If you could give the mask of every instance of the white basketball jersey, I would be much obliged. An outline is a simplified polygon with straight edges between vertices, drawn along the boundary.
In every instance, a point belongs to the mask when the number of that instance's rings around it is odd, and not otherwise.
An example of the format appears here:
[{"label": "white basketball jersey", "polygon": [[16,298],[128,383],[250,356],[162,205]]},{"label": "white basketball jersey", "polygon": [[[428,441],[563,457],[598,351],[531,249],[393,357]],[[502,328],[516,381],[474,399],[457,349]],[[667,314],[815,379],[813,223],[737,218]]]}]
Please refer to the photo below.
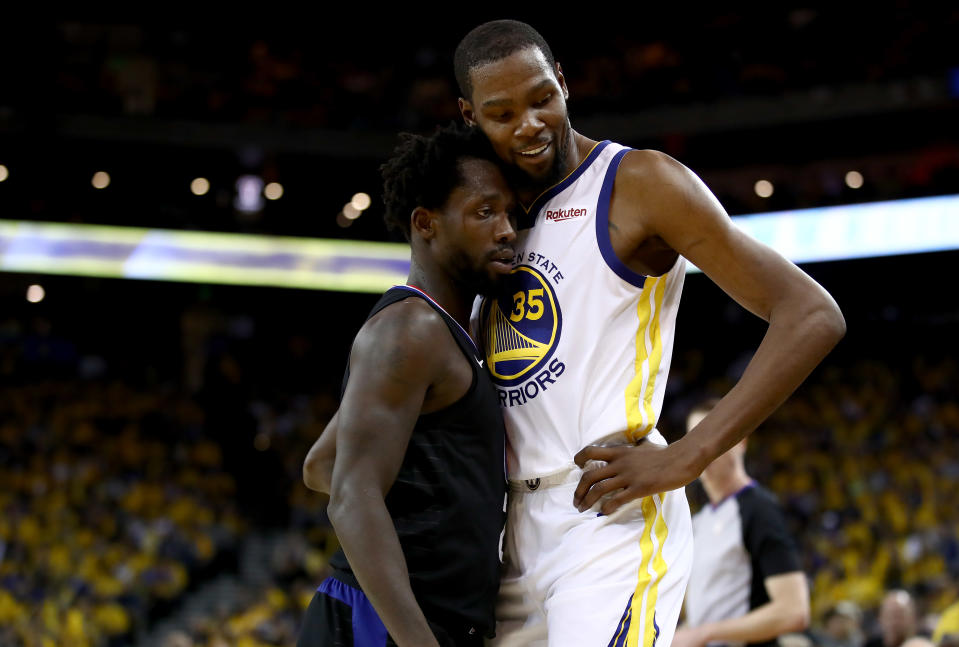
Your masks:
[{"label": "white basketball jersey", "polygon": [[628,148],[608,141],[600,142],[570,175],[540,196],[529,209],[527,227],[518,234],[513,270],[501,297],[482,301],[477,321],[490,372],[498,388],[509,438],[508,459],[510,479],[537,478],[569,468],[577,451],[590,444],[619,444],[640,439],[654,429],[662,406],[673,343],[676,313],[684,280],[685,260],[680,257],[669,272],[659,277],[645,277],[629,269],[616,256],[610,244],[608,225],[610,200],[617,169]]}]

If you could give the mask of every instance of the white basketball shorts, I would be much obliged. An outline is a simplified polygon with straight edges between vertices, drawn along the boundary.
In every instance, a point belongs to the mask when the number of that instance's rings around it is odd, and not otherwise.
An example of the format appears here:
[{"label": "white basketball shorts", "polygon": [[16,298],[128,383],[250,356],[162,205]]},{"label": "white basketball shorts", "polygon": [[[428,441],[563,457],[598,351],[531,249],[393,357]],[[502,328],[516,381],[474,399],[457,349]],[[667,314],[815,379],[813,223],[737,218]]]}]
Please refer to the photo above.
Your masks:
[{"label": "white basketball shorts", "polygon": [[600,502],[581,514],[573,505],[573,494],[583,471],[574,466],[566,471],[536,480],[511,482],[509,508],[504,540],[504,571],[496,612],[497,621],[496,636],[489,644],[497,647],[669,647],[680,613],[692,562],[693,545],[690,512],[683,488],[631,502],[608,516],[599,514]]}]

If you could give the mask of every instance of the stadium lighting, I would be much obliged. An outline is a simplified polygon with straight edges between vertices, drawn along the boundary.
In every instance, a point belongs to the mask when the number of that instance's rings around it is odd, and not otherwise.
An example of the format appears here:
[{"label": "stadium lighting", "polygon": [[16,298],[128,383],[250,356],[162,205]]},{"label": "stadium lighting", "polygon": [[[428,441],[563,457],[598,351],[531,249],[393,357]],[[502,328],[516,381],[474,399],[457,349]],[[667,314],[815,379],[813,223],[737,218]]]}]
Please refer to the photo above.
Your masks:
[{"label": "stadium lighting", "polygon": [[281,198],[284,192],[283,186],[277,182],[270,182],[264,189],[264,194],[267,199],[272,200],[277,200]]},{"label": "stadium lighting", "polygon": [[263,185],[263,180],[257,176],[253,175],[244,175],[239,177],[236,183],[236,195],[234,203],[235,208],[242,213],[253,214],[258,212],[264,207],[264,202],[262,197]]},{"label": "stadium lighting", "polygon": [[99,189],[103,189],[109,186],[111,180],[110,176],[107,172],[103,171],[97,171],[93,176],[91,183],[94,188]]},{"label": "stadium lighting", "polygon": [[32,303],[40,303],[45,297],[45,290],[40,284],[32,284],[27,288],[26,299]]},{"label": "stadium lighting", "polygon": [[[7,220],[0,219],[0,272],[9,272],[267,286],[379,293],[408,277],[410,252],[408,244],[241,234]],[[959,250],[959,194],[753,214],[732,217],[732,224],[794,262],[804,263]],[[348,227],[353,222],[340,213],[335,220],[340,227]],[[689,263],[687,272],[699,272]]]},{"label": "stadium lighting", "polygon": [[1,164],[0,165],[0,182],[2,182],[6,180],[9,176],[9,172],[6,166]]},{"label": "stadium lighting", "polygon": [[357,192],[352,198],[350,203],[357,211],[365,211],[371,204],[371,198],[366,192]]},{"label": "stadium lighting", "polygon": [[206,178],[200,177],[196,177],[191,183],[190,187],[193,194],[199,196],[205,195],[210,190],[210,183]]},{"label": "stadium lighting", "polygon": [[773,194],[774,190],[773,184],[769,181],[764,179],[756,182],[754,188],[756,195],[762,198],[769,198]]},{"label": "stadium lighting", "polygon": [[342,211],[337,214],[336,220],[336,224],[342,228],[347,228],[351,226],[353,222],[353,220],[346,217]]},{"label": "stadium lighting", "polygon": [[861,173],[853,170],[846,173],[845,178],[845,182],[848,187],[854,189],[858,189],[862,187],[864,182],[864,179]]},{"label": "stadium lighting", "polygon": [[342,210],[342,214],[349,220],[354,220],[360,216],[362,212],[354,206],[352,202],[350,202],[345,204]]}]

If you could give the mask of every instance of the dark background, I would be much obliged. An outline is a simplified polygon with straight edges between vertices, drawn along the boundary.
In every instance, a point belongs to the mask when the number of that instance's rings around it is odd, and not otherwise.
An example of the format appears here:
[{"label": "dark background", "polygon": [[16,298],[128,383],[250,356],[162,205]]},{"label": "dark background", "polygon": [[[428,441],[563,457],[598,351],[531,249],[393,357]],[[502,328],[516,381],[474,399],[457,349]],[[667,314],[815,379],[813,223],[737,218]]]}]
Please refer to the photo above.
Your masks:
[{"label": "dark background", "polygon": [[[959,10],[947,7],[840,3],[828,6],[786,4],[757,10],[679,6],[609,11],[594,7],[492,13],[484,7],[341,8],[336,17],[261,6],[262,17],[236,9],[208,21],[48,19],[44,22],[5,21],[0,30],[0,160],[10,175],[0,186],[0,219],[65,222],[390,241],[381,220],[378,170],[402,130],[424,133],[458,118],[451,52],[468,29],[488,18],[511,17],[529,21],[546,37],[568,80],[572,126],[590,137],[668,152],[699,174],[733,216],[768,211],[959,193]],[[259,639],[283,645],[298,622],[297,606],[323,573],[317,554],[336,542],[324,529],[323,501],[304,490],[298,475],[304,454],[332,411],[351,339],[377,295],[1,273],[0,283],[0,461],[5,525],[0,525],[0,592],[24,603],[24,634],[59,636],[39,613],[43,599],[56,599],[62,617],[87,605],[121,604],[134,620],[128,633],[98,634],[94,643],[118,646],[154,636],[191,594],[225,574],[241,573],[251,538],[274,537],[291,562],[255,556],[272,570],[253,587],[258,593],[276,587],[291,598]],[[937,614],[959,591],[957,434],[955,337],[959,316],[955,251],[804,265],[844,309],[849,334],[791,401],[751,442],[750,470],[783,498],[811,576],[817,622],[837,599],[855,599],[870,616],[883,590],[904,585],[922,601],[923,614]],[[223,450],[215,471],[236,481],[235,494],[204,494],[209,505],[242,518],[243,528],[202,531],[217,539],[216,559],[176,558],[189,565],[190,583],[170,597],[130,585],[116,596],[65,583],[48,570],[49,555],[15,533],[31,507],[49,504],[49,496],[26,484],[30,475],[53,474],[59,446],[74,460],[102,454],[103,483],[122,477],[129,488],[175,481],[173,468],[206,439]],[[687,276],[661,429],[669,438],[681,433],[686,412],[700,397],[730,388],[766,326],[736,305],[701,274]],[[285,195],[253,215],[233,208],[235,180],[243,173],[282,183]],[[216,645],[217,628],[268,602],[247,595],[208,613],[206,624],[178,624],[197,645]],[[150,469],[112,458],[121,428],[134,428],[144,446],[157,440],[171,455]],[[111,546],[137,546],[147,512],[122,513],[120,527],[98,535]],[[348,229],[336,224],[337,213],[357,190],[371,193],[374,205]],[[119,506],[110,493],[93,489],[73,503],[77,518]],[[92,421],[92,436],[64,431],[62,420]],[[858,458],[870,475],[858,481],[839,462]],[[188,183],[199,175],[211,181],[208,195],[192,196]],[[47,297],[36,305],[23,298],[30,284],[42,283]],[[752,185],[761,178],[775,183],[772,198],[757,198]],[[111,173],[110,187],[95,191],[89,181],[98,169]],[[888,559],[892,565],[864,580],[856,569]],[[865,184],[855,191],[842,182],[849,169],[863,173]],[[69,549],[78,565],[91,549],[77,545]],[[845,495],[828,499],[826,482],[835,482]],[[889,505],[910,509],[901,527]],[[901,557],[910,541],[922,558]],[[930,504],[936,524],[917,513]],[[116,403],[142,401],[130,411]]]}]

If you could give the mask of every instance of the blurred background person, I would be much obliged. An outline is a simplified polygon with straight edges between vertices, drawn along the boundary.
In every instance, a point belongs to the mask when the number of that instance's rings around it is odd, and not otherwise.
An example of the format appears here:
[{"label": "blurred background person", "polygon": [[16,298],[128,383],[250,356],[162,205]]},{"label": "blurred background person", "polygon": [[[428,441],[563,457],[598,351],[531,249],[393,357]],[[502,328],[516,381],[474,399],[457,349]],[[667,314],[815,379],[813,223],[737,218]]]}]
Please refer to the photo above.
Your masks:
[{"label": "blurred background person", "polygon": [[862,629],[862,612],[859,606],[851,601],[845,600],[838,603],[827,611],[821,622],[821,627],[814,632],[817,644],[826,647],[862,647],[864,640]]},{"label": "blurred background person", "polygon": [[865,647],[900,647],[907,639],[916,635],[918,628],[918,615],[912,595],[908,591],[901,589],[895,589],[886,593],[880,605],[878,615],[878,634],[873,636],[865,643]]},{"label": "blurred background person", "polygon": [[[672,644],[676,647],[700,647],[704,645],[737,644],[773,645],[779,635],[804,631],[809,623],[810,609],[808,587],[800,556],[775,496],[751,478],[745,468],[746,440],[743,440],[716,459],[704,470],[699,480],[710,502],[693,516],[694,554],[692,571],[685,599],[685,624],[678,630]],[[687,419],[687,431],[694,428],[719,402],[712,398],[694,407]]]},{"label": "blurred background person", "polygon": [[943,611],[936,625],[932,636],[932,640],[941,647],[946,641],[959,642],[959,601],[957,601]]}]

